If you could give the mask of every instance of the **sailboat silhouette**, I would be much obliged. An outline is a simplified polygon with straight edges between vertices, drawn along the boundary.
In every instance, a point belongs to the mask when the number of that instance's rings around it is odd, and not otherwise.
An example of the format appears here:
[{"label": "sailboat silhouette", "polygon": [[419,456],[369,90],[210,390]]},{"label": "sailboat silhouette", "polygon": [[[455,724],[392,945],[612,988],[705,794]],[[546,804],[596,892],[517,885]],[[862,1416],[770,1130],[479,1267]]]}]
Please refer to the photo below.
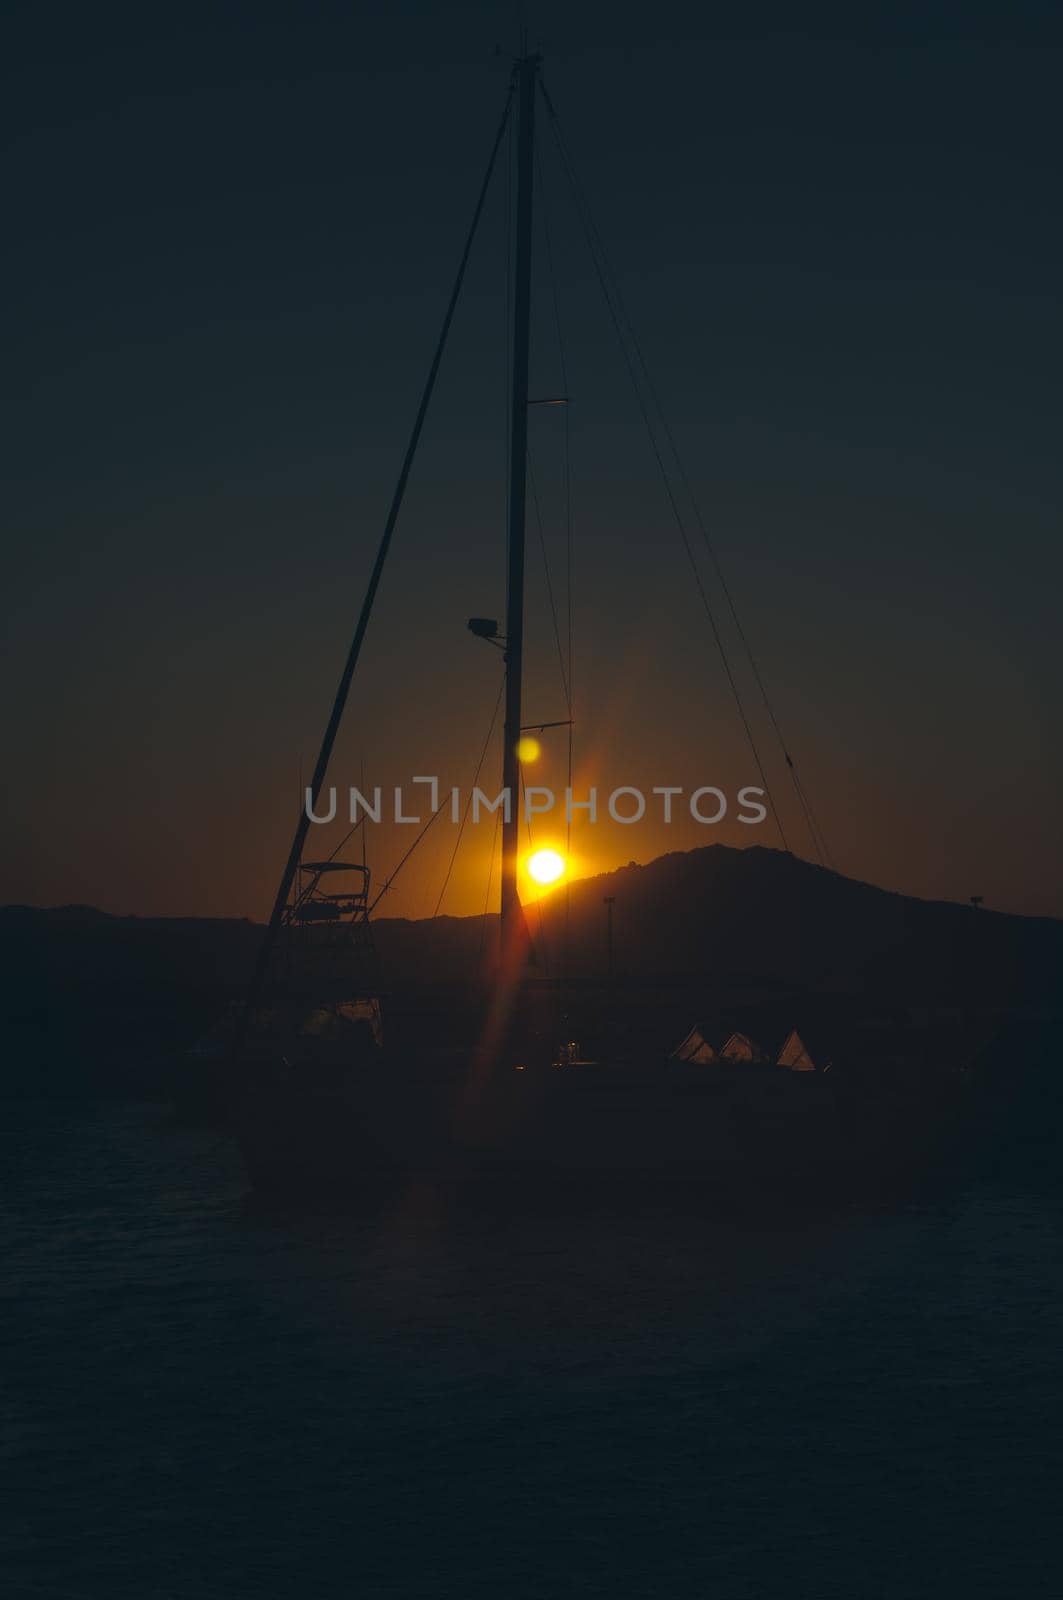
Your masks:
[{"label": "sailboat silhouette", "polygon": [[[347,1191],[388,1175],[531,1173],[696,1172],[721,1182],[822,1177],[855,1158],[843,1132],[831,1083],[823,1074],[791,1072],[768,1061],[644,1056],[585,1059],[556,987],[542,976],[520,893],[519,854],[525,607],[525,536],[528,474],[529,355],[537,107],[554,112],[541,82],[539,55],[524,52],[516,63],[352,642],[280,882],[248,997],[233,1032],[228,1066],[232,1118],[255,1185],[294,1192]],[[369,871],[340,861],[304,861],[311,816],[317,810],[504,134],[515,118],[515,180],[508,448],[507,587],[504,634],[492,618],[473,617],[468,628],[504,651],[502,790],[510,798],[501,821],[500,945],[497,967],[476,1008],[474,1036],[464,1048],[442,1053],[428,1041],[392,1048],[371,941]],[[608,1003],[621,1033],[624,999],[610,982]]]}]

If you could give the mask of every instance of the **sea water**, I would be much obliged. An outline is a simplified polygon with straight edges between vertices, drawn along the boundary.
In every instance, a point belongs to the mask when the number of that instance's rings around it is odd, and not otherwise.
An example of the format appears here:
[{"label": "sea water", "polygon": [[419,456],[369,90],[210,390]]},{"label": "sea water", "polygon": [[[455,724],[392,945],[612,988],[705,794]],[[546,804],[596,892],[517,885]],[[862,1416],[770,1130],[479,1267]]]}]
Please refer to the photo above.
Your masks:
[{"label": "sea water", "polygon": [[221,1134],[176,1130],[158,1105],[6,1104],[2,1120],[2,1582],[8,1600],[290,1597],[788,1596],[1058,1595],[1063,1589],[1056,1525],[1063,1453],[1063,1262],[1059,1192],[1050,1185],[980,1184],[931,1203],[877,1212],[752,1206],[737,1214],[687,1195],[471,1204],[421,1186],[344,1216],[284,1213],[251,1199],[236,1152]]}]

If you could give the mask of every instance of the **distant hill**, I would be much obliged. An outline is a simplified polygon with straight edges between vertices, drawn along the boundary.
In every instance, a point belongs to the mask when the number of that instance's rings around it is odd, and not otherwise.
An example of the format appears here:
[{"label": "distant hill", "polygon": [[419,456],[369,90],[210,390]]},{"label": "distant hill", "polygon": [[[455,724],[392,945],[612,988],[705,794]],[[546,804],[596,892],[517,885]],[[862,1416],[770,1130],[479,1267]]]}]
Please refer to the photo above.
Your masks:
[{"label": "distant hill", "polygon": [[[542,905],[545,948],[561,949],[567,915],[573,972],[601,970],[605,958],[606,896],[613,897],[616,970],[634,978],[641,974],[683,974],[727,982],[749,978],[793,986],[857,986],[919,998],[991,996],[1004,1003],[1057,989],[1063,974],[1063,921],[1019,917],[958,904],[918,900],[856,881],[780,851],[757,846],[741,849],[715,845],[663,857],[572,884],[567,894],[555,893]],[[531,910],[531,927],[539,928],[538,911]]]},{"label": "distant hill", "polygon": [[[527,910],[544,975],[556,971],[568,928],[569,973],[587,979],[604,976],[606,960],[606,895],[614,899],[615,971],[626,980],[671,979],[721,986],[754,983],[793,987],[859,988],[912,1001],[982,998],[1000,1005],[1059,995],[1063,963],[1063,922],[909,898],[849,879],[774,849],[713,845],[571,883]],[[50,909],[0,908],[0,965],[5,991],[5,1015],[25,1014],[75,992],[88,1002],[103,995],[135,1005],[238,987],[248,980],[263,928],[246,920],[115,917],[82,906]],[[498,937],[496,917],[413,920],[381,918],[374,923],[386,984],[458,982],[484,970]]]}]

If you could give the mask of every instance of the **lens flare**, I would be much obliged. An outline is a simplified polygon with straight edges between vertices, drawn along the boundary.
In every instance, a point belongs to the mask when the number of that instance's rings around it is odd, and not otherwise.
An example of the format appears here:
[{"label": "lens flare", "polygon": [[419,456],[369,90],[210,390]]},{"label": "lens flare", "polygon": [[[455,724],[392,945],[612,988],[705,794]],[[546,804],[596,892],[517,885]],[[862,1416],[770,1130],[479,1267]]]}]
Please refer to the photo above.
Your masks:
[{"label": "lens flare", "polygon": [[544,885],[555,883],[561,878],[565,870],[565,863],[563,858],[556,850],[546,848],[535,851],[528,859],[526,865],[529,874],[535,882]]}]

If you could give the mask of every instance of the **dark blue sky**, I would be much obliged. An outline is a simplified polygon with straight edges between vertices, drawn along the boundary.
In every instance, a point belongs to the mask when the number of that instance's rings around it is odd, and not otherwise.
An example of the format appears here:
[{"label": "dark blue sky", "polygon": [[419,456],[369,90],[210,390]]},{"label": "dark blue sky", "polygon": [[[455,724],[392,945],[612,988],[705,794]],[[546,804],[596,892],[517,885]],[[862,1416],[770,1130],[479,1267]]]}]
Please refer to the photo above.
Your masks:
[{"label": "dark blue sky", "polygon": [[[356,611],[503,95],[517,8],[400,4],[386,6],[13,7],[4,53],[6,479],[4,899],[95,902],[113,910],[262,913]],[[1050,6],[850,8],[719,10],[667,3],[651,8],[541,5],[529,21],[623,291],[838,866],[896,889],[1061,913],[1060,398],[1059,32]],[[754,781],[556,164],[543,148],[569,361],[575,485],[578,763],[583,782],[723,784]],[[337,760],[338,781],[394,781],[426,769],[467,785],[494,698],[493,662],[462,631],[466,615],[502,612],[504,183],[493,194]],[[562,716],[538,562],[529,589],[530,711]],[[594,867],[707,840],[686,832],[601,831],[582,851]],[[531,424],[555,581],[560,561],[557,416]],[[393,909],[431,910],[451,840],[441,833]],[[534,384],[558,386],[544,278],[539,271]],[[480,906],[486,839],[471,844],[446,908]],[[373,845],[383,869],[404,845],[389,835]]]}]

